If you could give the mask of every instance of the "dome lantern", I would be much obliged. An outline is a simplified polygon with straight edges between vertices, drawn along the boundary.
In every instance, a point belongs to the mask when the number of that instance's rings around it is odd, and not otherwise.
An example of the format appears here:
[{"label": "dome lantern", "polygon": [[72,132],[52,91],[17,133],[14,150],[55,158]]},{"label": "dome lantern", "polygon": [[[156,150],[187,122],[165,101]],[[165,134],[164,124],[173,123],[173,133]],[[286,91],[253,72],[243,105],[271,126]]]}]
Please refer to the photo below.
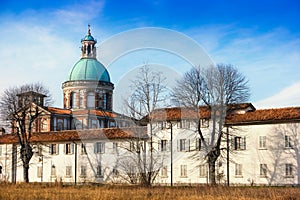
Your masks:
[{"label": "dome lantern", "polygon": [[97,39],[96,41],[91,34],[90,27],[90,25],[88,25],[88,30],[87,34],[81,41],[82,45],[81,50],[81,58],[96,58],[96,49],[95,44],[97,43]]}]

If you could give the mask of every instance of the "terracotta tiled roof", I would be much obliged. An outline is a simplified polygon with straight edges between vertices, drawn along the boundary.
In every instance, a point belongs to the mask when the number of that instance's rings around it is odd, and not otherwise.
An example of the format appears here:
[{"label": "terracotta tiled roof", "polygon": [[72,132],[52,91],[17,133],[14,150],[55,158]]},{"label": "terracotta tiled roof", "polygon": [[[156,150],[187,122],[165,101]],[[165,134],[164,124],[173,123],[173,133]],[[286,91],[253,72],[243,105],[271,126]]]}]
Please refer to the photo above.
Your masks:
[{"label": "terracotta tiled roof", "polygon": [[[186,119],[197,118],[197,111],[193,109],[186,108],[174,107],[175,108],[170,108],[158,109],[154,111],[152,116],[154,120],[161,121],[167,121],[171,120],[178,121],[182,119]],[[208,108],[209,107],[199,107],[198,113],[199,112],[201,118],[209,118],[210,116],[210,112]]]},{"label": "terracotta tiled roof", "polygon": [[67,109],[64,109],[52,107],[49,107],[45,108],[45,109],[54,114],[58,114],[69,115],[71,114],[71,110]]},{"label": "terracotta tiled roof", "polygon": [[[139,127],[137,128],[105,128],[101,129],[79,130],[56,131],[49,132],[37,133],[33,133],[31,140],[31,142],[54,142],[73,141],[85,140],[108,139],[121,139],[138,138],[136,137],[143,138],[147,138],[147,127]],[[10,143],[14,143],[18,142],[16,135],[7,134],[7,135],[0,136],[0,144]]]},{"label": "terracotta tiled roof", "polygon": [[91,110],[90,113],[93,114],[97,115],[98,116],[105,116],[109,117],[114,118],[119,116],[119,114],[111,112],[104,111],[98,110]]},{"label": "terracotta tiled roof", "polygon": [[289,121],[298,120],[300,121],[300,107],[291,107],[287,108],[269,109],[267,109],[258,110],[251,112],[247,112],[243,114],[239,114],[229,115],[226,120],[226,123],[230,125],[231,124],[243,124],[264,123],[273,123],[285,121]]},{"label": "terracotta tiled roof", "polygon": [[[168,108],[158,109],[156,110],[152,113],[153,119],[158,121],[160,120],[167,121],[171,120],[178,121],[182,119],[194,119],[198,117],[197,115],[197,111],[196,110],[191,108],[178,107],[174,107],[172,108]],[[255,110],[255,107],[250,103],[243,103],[239,104],[232,104],[228,106],[228,111],[230,112],[236,110],[243,110],[249,108],[252,110]],[[200,106],[198,110],[200,118],[210,118],[211,114],[210,109],[206,106]],[[147,121],[148,117],[146,117],[141,121]]]}]

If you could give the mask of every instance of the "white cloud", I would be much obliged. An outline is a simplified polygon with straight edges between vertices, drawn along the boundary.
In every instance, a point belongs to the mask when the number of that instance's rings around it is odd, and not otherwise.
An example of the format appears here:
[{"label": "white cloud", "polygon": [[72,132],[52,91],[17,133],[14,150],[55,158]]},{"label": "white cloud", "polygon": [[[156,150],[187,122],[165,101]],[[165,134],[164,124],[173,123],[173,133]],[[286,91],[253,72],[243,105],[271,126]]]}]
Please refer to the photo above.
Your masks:
[{"label": "white cloud", "polygon": [[[255,28],[241,28],[233,24],[229,25],[216,25],[216,27],[206,27],[206,31],[201,27],[197,30],[193,31],[196,35],[197,40],[206,47],[209,46],[207,50],[213,60],[217,63],[230,63],[237,67],[249,80],[252,94],[251,101],[256,101],[260,99],[266,98],[275,94],[279,91],[292,84],[299,81],[300,67],[300,39],[287,30],[281,27],[275,28],[265,32],[261,32]],[[198,32],[203,33],[199,35],[196,33]]]},{"label": "white cloud", "polygon": [[[25,83],[42,82],[51,92],[55,101],[55,106],[61,106],[62,102],[62,96],[61,83],[64,82],[68,72],[76,61],[80,58],[80,38],[84,36],[86,29],[80,30],[80,25],[84,23],[86,28],[87,22],[84,20],[90,20],[102,11],[103,1],[91,1],[87,6],[72,5],[64,9],[54,10],[27,10],[19,14],[0,15],[3,20],[0,23],[0,27],[6,27],[0,30],[0,41],[1,45],[0,52],[0,94],[7,88],[11,86],[20,85]],[[70,19],[74,23],[67,24]],[[80,37],[76,36],[78,30]]]},{"label": "white cloud", "polygon": [[285,107],[300,106],[300,89],[299,91],[300,86],[300,82],[297,82],[282,90],[276,94],[272,96],[254,103],[257,108],[268,108]]},{"label": "white cloud", "polygon": [[62,9],[58,9],[54,11],[53,12],[54,15],[56,19],[60,20],[60,22],[64,21],[62,22],[72,25],[77,25],[82,23],[82,22],[86,23],[88,21],[93,19],[101,14],[102,11],[104,6],[104,0],[100,1],[92,0],[90,1],[82,2],[79,4],[74,4],[66,7]]}]

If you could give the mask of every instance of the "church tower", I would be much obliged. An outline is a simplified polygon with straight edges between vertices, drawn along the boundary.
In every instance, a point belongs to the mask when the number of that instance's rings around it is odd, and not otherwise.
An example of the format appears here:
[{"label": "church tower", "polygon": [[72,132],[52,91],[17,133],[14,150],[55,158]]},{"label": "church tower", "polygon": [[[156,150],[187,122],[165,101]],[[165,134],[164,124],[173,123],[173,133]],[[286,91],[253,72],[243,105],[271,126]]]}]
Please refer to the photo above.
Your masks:
[{"label": "church tower", "polygon": [[81,49],[81,59],[73,66],[68,75],[66,81],[62,85],[64,96],[64,109],[70,109],[74,111],[79,110],[87,110],[94,109],[92,110],[112,111],[113,99],[112,100],[114,86],[110,80],[110,76],[107,70],[104,65],[97,60],[96,55],[96,46],[97,41],[91,34],[90,25],[88,25],[88,29],[87,34],[81,41],[82,46]]}]

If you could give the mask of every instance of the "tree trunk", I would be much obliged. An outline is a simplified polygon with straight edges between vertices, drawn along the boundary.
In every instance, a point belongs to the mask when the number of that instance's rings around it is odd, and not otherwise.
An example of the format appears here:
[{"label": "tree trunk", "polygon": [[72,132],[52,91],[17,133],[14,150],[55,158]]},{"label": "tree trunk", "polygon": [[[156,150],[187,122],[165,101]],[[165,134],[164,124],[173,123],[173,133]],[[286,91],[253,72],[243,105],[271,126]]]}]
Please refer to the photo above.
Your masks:
[{"label": "tree trunk", "polygon": [[23,162],[23,176],[24,182],[29,183],[29,164],[25,165]]},{"label": "tree trunk", "polygon": [[220,152],[219,148],[214,148],[216,149],[213,149],[209,152],[207,156],[208,156],[209,172],[209,182],[212,186],[216,185],[216,162],[220,154]]},{"label": "tree trunk", "polygon": [[21,148],[20,154],[21,152],[21,157],[23,165],[23,176],[24,182],[28,183],[29,181],[29,164],[31,157],[32,159],[33,154],[32,147],[31,148],[30,144],[24,144]]},{"label": "tree trunk", "polygon": [[217,161],[211,161],[207,164],[209,164],[209,183],[214,186],[215,184],[216,186],[216,182],[215,167],[215,162]]}]

